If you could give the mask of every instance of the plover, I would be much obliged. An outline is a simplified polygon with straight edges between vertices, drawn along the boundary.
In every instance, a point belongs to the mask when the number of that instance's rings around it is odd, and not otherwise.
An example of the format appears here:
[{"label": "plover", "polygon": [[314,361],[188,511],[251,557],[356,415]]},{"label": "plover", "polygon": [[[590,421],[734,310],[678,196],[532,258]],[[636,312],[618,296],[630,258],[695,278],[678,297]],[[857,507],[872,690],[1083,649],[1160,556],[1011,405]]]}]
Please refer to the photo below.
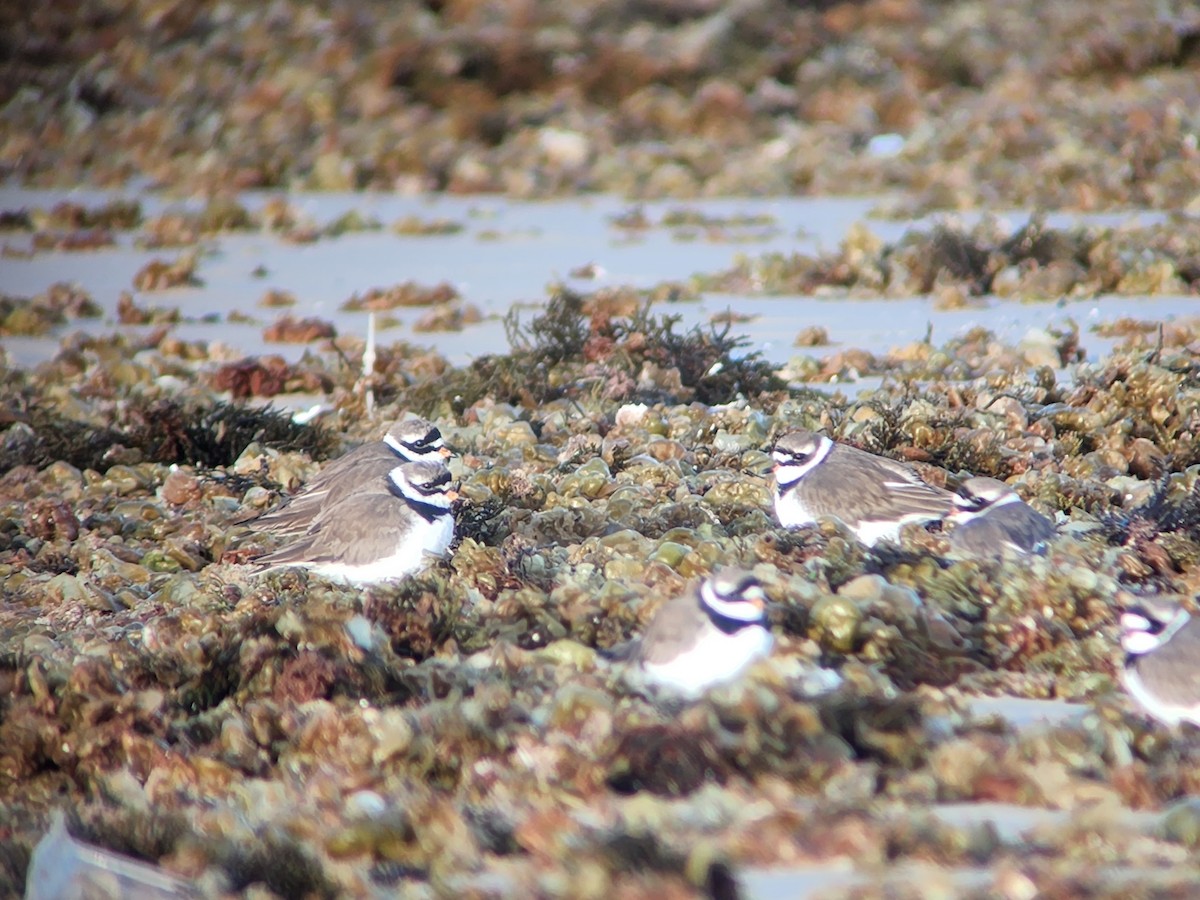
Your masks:
[{"label": "plover", "polygon": [[394,466],[379,482],[332,499],[317,514],[307,532],[297,540],[254,561],[260,574],[287,566],[305,567],[329,579],[364,585],[403,578],[420,570],[434,557],[444,555],[454,537],[454,518],[450,507],[458,495],[451,487],[451,472],[439,462],[419,461]]},{"label": "plover", "polygon": [[749,571],[728,567],[665,603],[631,651],[630,660],[646,683],[660,686],[688,698],[697,697],[713,685],[734,679],[755,661],[768,655],[773,645],[773,637],[768,629],[765,611],[766,598],[760,583]]},{"label": "plover", "polygon": [[1200,726],[1200,619],[1193,618],[1186,609],[1159,599],[1145,598],[1140,605],[1127,609],[1121,616],[1122,646],[1125,652],[1121,678],[1126,691],[1153,717],[1172,726],[1184,721]]},{"label": "plover", "polygon": [[953,507],[953,494],[926,483],[908,465],[848,446],[807,430],[800,430],[780,436],[773,449],[775,486],[774,501],[777,518],[786,528],[813,524],[821,517],[836,517],[852,530],[863,544],[871,546],[884,539],[898,541],[902,525],[912,522],[926,522],[944,518]]},{"label": "plover", "polygon": [[957,509],[945,520],[953,527],[949,534],[950,549],[957,554],[974,557],[998,559],[1007,554],[1026,555],[1039,552],[1056,534],[1053,523],[1024,502],[1013,488],[998,479],[976,476],[962,482],[954,499]]},{"label": "plover", "polygon": [[325,504],[365,486],[372,489],[400,462],[421,461],[441,462],[453,454],[444,444],[440,430],[427,420],[415,417],[397,421],[380,440],[363,444],[331,462],[299,491],[278,507],[255,517],[240,519],[257,531],[284,534],[301,534],[309,529]]}]

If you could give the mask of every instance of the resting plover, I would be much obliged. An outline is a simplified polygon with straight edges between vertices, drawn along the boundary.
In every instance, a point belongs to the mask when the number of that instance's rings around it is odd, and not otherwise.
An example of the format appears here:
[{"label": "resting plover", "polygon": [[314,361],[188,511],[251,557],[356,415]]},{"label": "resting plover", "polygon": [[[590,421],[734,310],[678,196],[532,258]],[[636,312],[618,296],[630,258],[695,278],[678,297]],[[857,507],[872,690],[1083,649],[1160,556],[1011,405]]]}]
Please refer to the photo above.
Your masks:
[{"label": "resting plover", "polygon": [[1138,605],[1128,609],[1121,615],[1122,645],[1125,652],[1121,678],[1126,691],[1153,717],[1171,726],[1184,721],[1200,726],[1200,619],[1193,618],[1187,610],[1177,605],[1169,605],[1163,600],[1146,598]]},{"label": "resting plover", "polygon": [[280,506],[253,518],[241,520],[257,531],[284,534],[298,534],[308,530],[325,504],[362,488],[375,486],[400,462],[430,461],[441,462],[453,454],[444,444],[440,430],[427,420],[413,417],[396,422],[381,440],[363,444],[327,464],[323,470]]},{"label": "resting plover", "polygon": [[953,507],[953,494],[926,483],[908,465],[848,446],[807,430],[788,433],[778,439],[773,449],[775,486],[774,503],[778,519],[786,528],[814,524],[820,517],[835,517],[852,530],[863,544],[871,546],[881,540],[898,541],[902,525],[912,522],[926,522],[944,518]]},{"label": "resting plover", "polygon": [[1053,522],[1024,502],[1013,488],[998,479],[977,476],[963,480],[954,499],[957,509],[945,521],[954,528],[948,533],[951,550],[961,555],[1000,559],[1006,554],[1026,555],[1039,552],[1056,534]]},{"label": "resting plover", "polygon": [[334,498],[319,511],[307,532],[296,541],[254,561],[260,574],[290,565],[307,568],[327,578],[363,585],[403,578],[423,568],[432,558],[444,555],[454,537],[454,518],[451,507],[458,494],[451,488],[451,472],[439,462],[421,461],[396,465],[375,485],[361,486],[356,491]]},{"label": "resting plover", "polygon": [[634,645],[630,659],[646,682],[663,687],[689,698],[698,696],[713,685],[734,679],[755,661],[769,654],[773,644],[765,613],[766,598],[761,585],[751,573],[740,569],[731,568],[720,571],[666,603],[650,623],[640,641]]}]

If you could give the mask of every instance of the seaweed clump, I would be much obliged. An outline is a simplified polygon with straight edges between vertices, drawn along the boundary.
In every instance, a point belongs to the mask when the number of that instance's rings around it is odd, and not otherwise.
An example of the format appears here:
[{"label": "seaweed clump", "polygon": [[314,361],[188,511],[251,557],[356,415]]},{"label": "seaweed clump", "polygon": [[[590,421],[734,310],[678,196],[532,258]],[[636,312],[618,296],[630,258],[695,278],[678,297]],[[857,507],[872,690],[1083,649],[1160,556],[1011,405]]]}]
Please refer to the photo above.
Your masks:
[{"label": "seaweed clump", "polygon": [[166,464],[187,464],[214,467],[231,465],[253,441],[287,451],[303,451],[318,459],[328,458],[338,450],[337,438],[323,426],[295,424],[287,412],[270,407],[256,408],[220,402],[202,406],[166,400],[126,408],[124,422],[112,427],[97,427],[59,415],[50,404],[28,399],[25,409],[11,412],[16,423],[0,441],[0,473],[25,464],[39,469],[61,459],[80,469],[106,470],[113,464],[134,458]]},{"label": "seaweed clump", "polygon": [[1106,293],[1135,294],[1196,293],[1200,272],[1196,264],[1200,231],[1190,222],[1148,226],[1126,225],[1110,229],[1087,225],[1061,229],[1048,226],[1042,217],[1035,216],[1011,234],[997,219],[986,217],[970,229],[941,223],[926,231],[911,228],[897,242],[885,242],[863,228],[853,229],[837,250],[813,256],[798,252],[739,257],[730,269],[695,279],[696,287],[707,291],[777,295],[809,295],[834,290],[857,296],[903,296],[935,292],[943,305],[958,306],[967,298],[991,293],[1033,300],[1051,300],[1066,296],[1095,296]]},{"label": "seaweed clump", "polygon": [[75,318],[95,318],[101,316],[101,311],[90,295],[77,286],[59,281],[43,292],[31,298],[0,294],[0,335],[16,335],[37,336],[45,334],[55,327]]},{"label": "seaweed clump", "polygon": [[1158,481],[1153,492],[1142,504],[1123,514],[1111,514],[1107,517],[1106,530],[1110,543],[1116,544],[1125,543],[1138,529],[1138,520],[1152,523],[1156,532],[1180,532],[1192,540],[1200,540],[1200,493],[1194,487],[1195,472],[1164,477]]},{"label": "seaweed clump", "polygon": [[446,397],[457,414],[484,398],[532,407],[561,398],[578,399],[585,397],[614,401],[726,403],[741,395],[758,399],[786,388],[771,366],[757,351],[743,352],[748,340],[731,334],[729,325],[679,329],[679,315],[656,316],[634,292],[601,292],[585,295],[560,287],[555,290],[542,313],[524,324],[513,311],[504,322],[512,351],[505,355],[487,355],[440,381],[415,385],[404,399],[408,407],[432,414]]}]

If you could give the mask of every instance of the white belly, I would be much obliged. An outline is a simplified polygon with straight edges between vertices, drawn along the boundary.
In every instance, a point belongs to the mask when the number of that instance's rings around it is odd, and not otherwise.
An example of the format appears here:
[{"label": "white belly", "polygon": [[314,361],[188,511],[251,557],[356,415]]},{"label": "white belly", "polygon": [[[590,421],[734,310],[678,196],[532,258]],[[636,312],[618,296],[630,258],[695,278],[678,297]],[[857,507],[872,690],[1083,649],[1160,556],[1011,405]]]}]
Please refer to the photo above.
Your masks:
[{"label": "white belly", "polygon": [[699,645],[672,661],[657,665],[643,664],[643,670],[648,680],[669,688],[689,697],[696,697],[715,684],[733,680],[755,661],[768,655],[773,645],[773,635],[763,627],[748,627],[732,635],[726,635],[714,628],[709,628]]},{"label": "white belly", "polygon": [[[836,516],[828,515],[824,517],[838,520],[848,527],[862,544],[870,547],[883,540],[899,543],[901,527],[911,522],[920,522],[929,521],[937,517],[924,513],[908,515],[899,520],[848,522]],[[777,494],[775,500],[776,515],[782,525],[789,528],[793,528],[816,524],[819,519],[803,505],[799,491],[790,491],[781,495]]]},{"label": "white belly", "polygon": [[869,547],[873,546],[881,540],[887,540],[892,542],[899,543],[901,527],[907,521],[921,521],[921,518],[906,517],[906,521],[869,521],[858,523],[857,527],[852,528],[860,542]]},{"label": "white belly", "polygon": [[1121,669],[1121,681],[1128,694],[1147,712],[1157,719],[1173,727],[1184,720],[1200,726],[1200,710],[1196,706],[1165,703],[1147,690],[1144,683],[1136,670]]},{"label": "white belly", "polygon": [[791,490],[781,493],[777,493],[775,497],[775,509],[778,520],[785,527],[792,528],[815,524],[816,519],[803,504],[798,491]]},{"label": "white belly", "polygon": [[438,516],[432,523],[421,518],[390,554],[363,565],[351,565],[340,562],[327,562],[312,566],[313,571],[327,578],[362,585],[400,579],[420,571],[435,558],[443,556],[449,547],[454,535],[454,524],[453,515]]}]

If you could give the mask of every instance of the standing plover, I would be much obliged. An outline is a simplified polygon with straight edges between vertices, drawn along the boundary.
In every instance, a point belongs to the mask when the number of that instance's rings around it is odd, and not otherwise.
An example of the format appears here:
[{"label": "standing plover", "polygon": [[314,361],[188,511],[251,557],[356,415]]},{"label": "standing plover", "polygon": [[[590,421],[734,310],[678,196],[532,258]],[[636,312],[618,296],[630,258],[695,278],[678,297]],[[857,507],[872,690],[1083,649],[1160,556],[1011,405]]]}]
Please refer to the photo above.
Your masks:
[{"label": "standing plover", "polygon": [[1025,555],[1039,552],[1056,534],[1053,523],[1024,502],[1013,488],[998,479],[975,476],[963,481],[954,500],[958,509],[945,520],[953,527],[948,534],[952,551],[960,555],[999,559],[1006,554]]},{"label": "standing plover", "polygon": [[953,495],[947,491],[927,484],[907,465],[842,444],[807,430],[788,433],[778,439],[773,449],[775,486],[774,503],[778,519],[785,527],[796,527],[815,523],[822,516],[836,517],[852,530],[863,544],[871,546],[881,540],[898,541],[902,525],[912,522],[926,522],[944,518],[953,507]]},{"label": "standing plover", "polygon": [[1126,610],[1121,616],[1122,644],[1125,654],[1121,676],[1125,689],[1150,715],[1172,726],[1184,721],[1200,726],[1200,620],[1193,618],[1186,609],[1159,599],[1144,598],[1138,605]]},{"label": "standing plover", "polygon": [[427,420],[415,417],[397,421],[381,439],[363,444],[327,464],[323,470],[280,506],[254,518],[241,520],[257,531],[284,534],[299,534],[307,531],[325,505],[362,488],[377,485],[398,463],[420,461],[442,462],[451,455],[438,428]]},{"label": "standing plover", "polygon": [[646,682],[663,687],[689,698],[698,696],[713,685],[734,679],[755,661],[768,655],[773,645],[773,638],[767,626],[765,594],[757,579],[745,570],[730,568],[722,570],[669,601],[660,609],[633,650],[630,659]]},{"label": "standing plover", "polygon": [[360,585],[400,579],[423,568],[434,557],[444,555],[454,537],[454,518],[451,507],[458,494],[451,488],[451,472],[441,463],[420,460],[395,466],[374,485],[369,485],[331,500],[321,509],[304,535],[277,551],[254,560],[260,574],[287,566],[305,567],[325,577]]}]

